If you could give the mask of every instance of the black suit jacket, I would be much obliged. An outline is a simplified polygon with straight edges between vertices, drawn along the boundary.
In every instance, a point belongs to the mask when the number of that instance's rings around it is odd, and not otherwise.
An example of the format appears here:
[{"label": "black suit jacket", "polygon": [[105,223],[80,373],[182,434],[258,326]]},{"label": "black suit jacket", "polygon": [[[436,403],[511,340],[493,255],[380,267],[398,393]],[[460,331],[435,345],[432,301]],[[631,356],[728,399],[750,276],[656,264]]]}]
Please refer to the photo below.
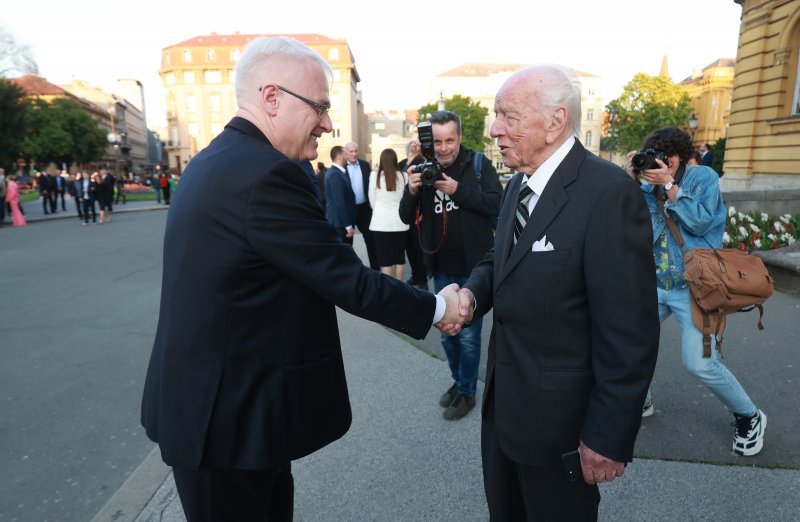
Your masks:
[{"label": "black suit jacket", "polygon": [[[496,430],[502,449],[512,460],[537,467],[559,467],[561,454],[578,448],[579,438],[598,453],[618,461],[630,461],[641,418],[641,408],[655,367],[659,335],[655,271],[651,252],[652,234],[647,208],[638,187],[621,169],[591,154],[577,141],[550,179],[536,205],[517,245],[512,250],[514,215],[523,174],[517,174],[506,186],[494,247],[474,269],[466,285],[476,295],[478,317],[494,307],[494,321],[488,352],[484,408],[493,407]],[[553,251],[532,251],[533,243],[545,236]]]},{"label": "black suit jacket", "polygon": [[325,178],[326,208],[325,217],[336,229],[343,229],[349,227],[355,227],[356,223],[357,212],[354,193],[347,173],[343,172],[337,167],[332,165],[326,173]]},{"label": "black suit jacket", "polygon": [[162,289],[158,326],[143,394],[141,420],[149,437],[159,444],[165,463],[193,470],[201,465],[229,469],[266,469],[306,455],[342,436],[351,424],[351,414],[339,340],[335,306],[418,338],[424,337],[432,322],[436,298],[363,266],[351,247],[342,242],[333,227],[326,221],[309,178],[298,165],[273,148],[254,124],[237,117],[187,166],[169,211],[165,232]]},{"label": "black suit jacket", "polygon": [[701,158],[701,165],[703,165],[711,167],[713,166],[713,152],[709,149]]}]

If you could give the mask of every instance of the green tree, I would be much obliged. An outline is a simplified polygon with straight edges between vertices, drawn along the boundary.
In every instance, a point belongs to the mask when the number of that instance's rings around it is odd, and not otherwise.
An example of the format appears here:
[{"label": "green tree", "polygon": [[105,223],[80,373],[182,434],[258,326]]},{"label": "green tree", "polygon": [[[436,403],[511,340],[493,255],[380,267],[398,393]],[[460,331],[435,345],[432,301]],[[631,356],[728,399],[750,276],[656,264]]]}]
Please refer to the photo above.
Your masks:
[{"label": "green tree", "polygon": [[639,72],[625,86],[621,95],[606,106],[607,116],[606,129],[608,133],[609,146],[618,152],[624,154],[632,150],[639,150],[646,136],[655,129],[672,125],[679,127],[686,127],[693,108],[689,106],[690,97],[687,91],[679,85],[674,84],[670,78],[663,76],[651,76]]},{"label": "green tree", "polygon": [[[473,102],[471,98],[456,94],[456,95],[444,101],[446,109],[459,115],[461,119],[462,131],[462,143],[465,147],[473,150],[484,151],[491,140],[484,135],[485,125],[485,121],[488,114],[488,110],[477,102]],[[432,103],[424,106],[419,109],[420,119],[424,120],[426,114],[434,114],[437,110],[437,104]]]},{"label": "green tree", "polygon": [[712,145],[711,150],[713,153],[713,161],[712,167],[720,176],[720,177],[724,174],[723,167],[725,155],[726,138],[720,138]]},{"label": "green tree", "polygon": [[51,103],[38,99],[32,101],[28,106],[28,132],[22,143],[23,154],[30,159],[34,159],[39,163],[71,164],[73,163],[82,164],[100,159],[106,146],[106,134],[76,101],[65,99],[56,99]]},{"label": "green tree", "polygon": [[27,113],[24,92],[8,80],[0,78],[0,166],[10,171],[20,152],[23,138],[25,134]]}]

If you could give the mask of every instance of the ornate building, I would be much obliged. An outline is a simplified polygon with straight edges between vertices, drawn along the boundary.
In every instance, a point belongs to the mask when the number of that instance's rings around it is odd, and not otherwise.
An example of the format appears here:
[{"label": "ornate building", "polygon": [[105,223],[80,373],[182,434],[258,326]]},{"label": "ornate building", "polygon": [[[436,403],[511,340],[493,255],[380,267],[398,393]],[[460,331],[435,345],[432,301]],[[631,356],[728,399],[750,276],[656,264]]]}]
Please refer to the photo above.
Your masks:
[{"label": "ornate building", "polygon": [[[485,132],[489,137],[489,130],[494,120],[494,103],[496,93],[508,77],[527,66],[520,64],[465,64],[437,76],[431,81],[429,91],[429,100],[434,101],[441,97],[449,98],[456,94],[466,96],[488,109]],[[599,151],[604,103],[598,92],[601,79],[594,75],[571,69],[565,68],[579,82],[581,93],[582,115],[580,140],[586,148],[598,155]],[[485,152],[492,160],[499,170],[504,170],[502,159],[494,144],[490,144]]]},{"label": "ornate building", "polygon": [[800,0],[733,0],[742,5],[742,13],[724,166],[725,174],[721,181],[724,190],[737,190],[779,188],[800,188],[800,50]]},{"label": "ornate building", "polygon": [[731,96],[733,88],[735,59],[727,58],[720,58],[702,69],[694,72],[691,77],[687,78],[680,83],[691,96],[691,103],[697,122],[697,127],[692,136],[696,147],[703,143],[714,144],[718,139],[726,137],[731,105]]},{"label": "ornate building", "polygon": [[163,49],[160,73],[166,93],[167,123],[167,148],[170,169],[180,173],[195,154],[206,146],[221,131],[237,110],[234,86],[234,67],[245,47],[251,40],[261,36],[290,36],[316,50],[330,65],[333,71],[333,81],[330,91],[332,109],[329,113],[333,124],[333,132],[322,136],[318,142],[319,161],[330,163],[328,152],[333,145],[355,140],[364,151],[367,147],[366,118],[357,85],[360,80],[352,53],[346,39],[333,39],[317,34],[272,35],[242,34],[221,35],[213,33],[209,35],[198,36]]}]

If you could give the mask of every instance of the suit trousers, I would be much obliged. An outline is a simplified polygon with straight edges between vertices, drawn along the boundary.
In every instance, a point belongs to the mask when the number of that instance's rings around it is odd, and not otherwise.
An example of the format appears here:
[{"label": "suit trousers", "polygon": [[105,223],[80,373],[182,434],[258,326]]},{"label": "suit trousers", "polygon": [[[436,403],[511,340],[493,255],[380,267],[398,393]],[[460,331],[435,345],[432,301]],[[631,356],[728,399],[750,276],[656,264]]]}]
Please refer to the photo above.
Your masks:
[{"label": "suit trousers", "polygon": [[368,203],[363,203],[356,206],[357,211],[356,220],[357,227],[363,236],[366,246],[370,268],[374,270],[381,270],[377,260],[377,253],[375,245],[373,233],[369,228],[372,216],[372,211]]},{"label": "suit trousers", "polygon": [[419,285],[423,285],[427,288],[427,271],[424,262],[424,258],[419,239],[419,233],[416,225],[412,223],[409,228],[406,234],[406,255],[411,269],[413,282]]},{"label": "suit trousers", "polygon": [[487,402],[481,430],[481,443],[485,492],[492,522],[545,521],[583,522],[597,520],[600,495],[597,485],[588,485],[581,478],[576,482],[569,481],[563,469],[540,468],[513,461],[505,455],[497,437],[495,425],[493,389],[486,395]]},{"label": "suit trousers", "polygon": [[207,468],[192,470],[173,467],[173,476],[187,522],[228,522],[232,521],[273,522],[293,521],[293,505],[294,487],[290,462],[276,470],[226,470]]}]

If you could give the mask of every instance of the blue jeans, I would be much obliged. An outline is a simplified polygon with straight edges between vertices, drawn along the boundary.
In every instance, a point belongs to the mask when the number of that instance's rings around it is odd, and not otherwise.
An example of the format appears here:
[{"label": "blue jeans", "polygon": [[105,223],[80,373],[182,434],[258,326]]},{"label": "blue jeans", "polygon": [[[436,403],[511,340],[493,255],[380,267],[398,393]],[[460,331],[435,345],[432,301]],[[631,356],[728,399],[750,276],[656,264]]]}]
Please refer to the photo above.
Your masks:
[{"label": "blue jeans", "polygon": [[[457,383],[458,393],[474,397],[476,393],[476,387],[480,364],[481,342],[482,318],[462,330],[458,335],[452,337],[442,333],[442,343],[447,357],[453,380]],[[433,278],[435,292],[439,292],[443,288],[453,283],[463,286],[468,276],[457,276],[440,273],[434,273]]]},{"label": "blue jeans", "polygon": [[[712,334],[712,354],[710,358],[703,358],[702,333],[694,324],[691,312],[690,292],[688,288],[680,289],[664,290],[658,287],[658,302],[660,319],[662,323],[670,314],[674,314],[681,328],[681,339],[682,361],[687,370],[711,390],[714,394],[730,411],[743,415],[754,415],[758,410],[734,375],[717,358],[716,342]],[[652,397],[648,390],[648,400]]]}]

